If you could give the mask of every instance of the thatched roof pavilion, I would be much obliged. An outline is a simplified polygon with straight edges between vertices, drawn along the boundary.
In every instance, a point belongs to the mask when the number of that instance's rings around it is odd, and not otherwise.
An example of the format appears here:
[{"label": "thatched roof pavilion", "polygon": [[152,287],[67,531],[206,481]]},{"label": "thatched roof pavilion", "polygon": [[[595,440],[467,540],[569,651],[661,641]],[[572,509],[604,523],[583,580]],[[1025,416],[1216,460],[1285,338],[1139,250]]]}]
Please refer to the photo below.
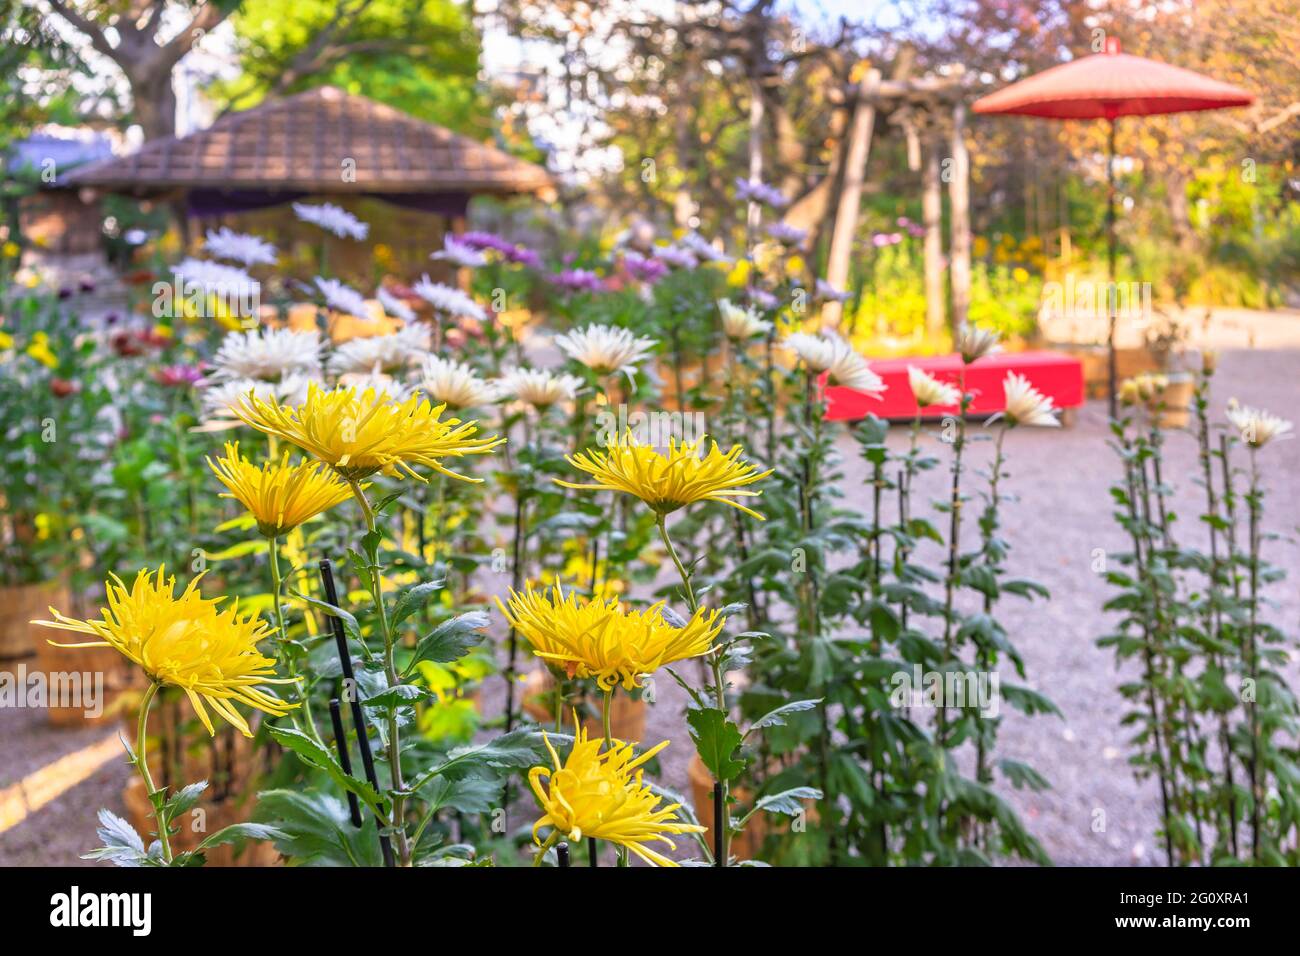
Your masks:
[{"label": "thatched roof pavilion", "polygon": [[167,137],[147,142],[134,154],[91,163],[76,170],[65,179],[69,187],[90,187],[141,198],[182,199],[191,214],[203,217],[269,207],[307,196],[370,196],[404,208],[460,217],[471,195],[544,194],[553,188],[547,171],[495,148],[363,97],[324,86],[220,118],[210,128],[182,137]]}]

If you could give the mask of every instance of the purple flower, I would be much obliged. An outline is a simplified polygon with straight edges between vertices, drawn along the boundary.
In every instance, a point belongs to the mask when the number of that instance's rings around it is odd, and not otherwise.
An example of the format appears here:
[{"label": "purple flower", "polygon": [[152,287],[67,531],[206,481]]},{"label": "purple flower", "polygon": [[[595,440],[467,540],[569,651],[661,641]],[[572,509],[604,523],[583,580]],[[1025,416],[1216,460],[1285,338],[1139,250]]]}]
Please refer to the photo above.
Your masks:
[{"label": "purple flower", "polygon": [[698,258],[690,251],[674,245],[661,245],[654,248],[655,257],[660,261],[674,268],[683,269],[695,269],[699,264]]},{"label": "purple flower", "polygon": [[559,273],[548,276],[547,280],[556,286],[571,292],[596,292],[603,291],[605,287],[603,280],[593,272],[579,268],[563,270]]},{"label": "purple flower", "polygon": [[823,300],[843,302],[853,297],[851,292],[838,290],[824,279],[818,278],[815,283],[815,295]]},{"label": "purple flower", "polygon": [[808,231],[795,227],[783,222],[778,222],[767,225],[766,232],[775,240],[793,246],[797,246],[804,242],[808,235]]},{"label": "purple flower", "polygon": [[457,243],[476,251],[492,251],[498,253],[505,261],[538,269],[541,264],[540,256],[535,252],[525,247],[511,242],[496,234],[482,231],[471,231],[457,236]]},{"label": "purple flower", "polygon": [[655,258],[644,256],[634,252],[629,252],[623,256],[623,265],[628,274],[639,281],[650,283],[657,281],[668,273],[668,264]]},{"label": "purple flower", "polygon": [[911,224],[911,220],[905,216],[899,216],[896,220],[896,225],[901,228],[906,228]]},{"label": "purple flower", "polygon": [[749,301],[763,309],[770,311],[776,309],[779,304],[779,299],[770,292],[754,286],[750,286],[746,288],[746,295]]},{"label": "purple flower", "polygon": [[752,201],[766,204],[775,209],[784,208],[788,203],[788,199],[779,190],[760,181],[751,181],[737,177],[735,181],[737,190],[737,196],[740,201],[747,202]]}]

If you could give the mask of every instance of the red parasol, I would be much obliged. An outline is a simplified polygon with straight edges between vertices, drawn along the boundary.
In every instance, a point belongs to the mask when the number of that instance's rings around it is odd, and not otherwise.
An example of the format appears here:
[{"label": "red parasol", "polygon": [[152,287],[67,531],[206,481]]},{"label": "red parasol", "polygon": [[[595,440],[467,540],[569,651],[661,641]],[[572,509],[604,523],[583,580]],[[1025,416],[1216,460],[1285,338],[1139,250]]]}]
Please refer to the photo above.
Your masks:
[{"label": "red parasol", "polygon": [[[1118,38],[1107,38],[1105,51],[1056,66],[977,100],[972,107],[975,113],[1015,114],[1060,119],[1106,119],[1109,124],[1107,167],[1108,197],[1107,215],[1108,283],[1113,291],[1116,253],[1115,238],[1115,197],[1114,178],[1115,122],[1121,116],[1165,114],[1251,105],[1254,96],[1240,88],[1179,67],[1121,53]],[[1114,340],[1116,319],[1115,296],[1110,294],[1108,347],[1110,415],[1116,414],[1116,370]]]}]

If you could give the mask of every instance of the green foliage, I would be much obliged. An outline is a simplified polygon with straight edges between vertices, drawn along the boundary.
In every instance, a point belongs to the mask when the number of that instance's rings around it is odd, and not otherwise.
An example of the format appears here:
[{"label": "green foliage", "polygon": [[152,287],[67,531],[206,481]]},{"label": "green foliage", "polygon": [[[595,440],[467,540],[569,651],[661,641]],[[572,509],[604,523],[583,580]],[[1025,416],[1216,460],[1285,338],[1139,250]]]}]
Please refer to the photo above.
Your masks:
[{"label": "green foliage", "polygon": [[488,107],[478,88],[479,40],[464,5],[448,0],[379,0],[369,3],[304,0],[287,7],[278,0],[245,0],[233,19],[243,75],[233,81],[216,85],[214,92],[243,110],[272,92],[289,93],[328,84],[375,99],[407,113],[483,140],[490,135]]}]

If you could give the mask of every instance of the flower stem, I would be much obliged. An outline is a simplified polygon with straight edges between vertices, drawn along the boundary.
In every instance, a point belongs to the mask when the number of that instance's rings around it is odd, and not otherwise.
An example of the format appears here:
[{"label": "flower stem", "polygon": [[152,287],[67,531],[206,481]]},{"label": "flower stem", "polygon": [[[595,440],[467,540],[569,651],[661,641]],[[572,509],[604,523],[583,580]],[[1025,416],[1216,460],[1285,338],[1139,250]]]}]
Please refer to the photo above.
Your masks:
[{"label": "flower stem", "polygon": [[147,719],[152,702],[161,685],[152,681],[140,704],[138,719],[136,747],[134,761],[145,788],[147,796],[153,808],[164,860],[168,865],[172,862],[173,856],[170,844],[169,823],[162,809],[163,804],[162,795],[155,796],[155,788],[147,759]]},{"label": "flower stem", "polygon": [[[656,521],[660,536],[682,581],[685,596],[692,618],[698,612],[699,606],[693,587],[690,574],[681,561],[666,529],[666,520],[664,515],[658,514]],[[725,716],[727,711],[721,649],[715,649],[710,658],[709,663],[714,683],[716,706]],[[722,829],[721,844],[722,851],[716,865],[726,866],[729,854],[730,828],[725,825]],[[718,780],[721,790],[721,799],[723,807],[727,807],[728,795],[728,785],[726,781]]]},{"label": "flower stem", "polygon": [[[405,804],[405,788],[401,766],[400,728],[395,710],[388,718],[388,754],[392,787],[395,792],[393,798],[392,819],[401,866],[409,866],[411,860],[403,813]],[[376,609],[384,646],[383,662],[388,687],[396,687],[401,683],[395,665],[395,643],[382,593],[382,575],[376,557],[370,567],[370,590]],[[357,479],[347,479],[352,491],[362,510],[368,531],[373,534],[376,530],[375,515]]]},{"label": "flower stem", "polygon": [[[280,564],[280,549],[278,537],[272,536],[269,539],[269,560],[272,579],[274,610],[279,639],[282,649],[282,657],[291,678],[299,678],[296,654],[286,646],[288,642],[288,631],[283,609],[283,580]],[[324,745],[311,711],[309,694],[304,681],[297,684],[301,709],[293,711],[293,723],[299,730],[304,729],[298,717],[299,712],[306,718],[306,732],[318,743]]]}]

